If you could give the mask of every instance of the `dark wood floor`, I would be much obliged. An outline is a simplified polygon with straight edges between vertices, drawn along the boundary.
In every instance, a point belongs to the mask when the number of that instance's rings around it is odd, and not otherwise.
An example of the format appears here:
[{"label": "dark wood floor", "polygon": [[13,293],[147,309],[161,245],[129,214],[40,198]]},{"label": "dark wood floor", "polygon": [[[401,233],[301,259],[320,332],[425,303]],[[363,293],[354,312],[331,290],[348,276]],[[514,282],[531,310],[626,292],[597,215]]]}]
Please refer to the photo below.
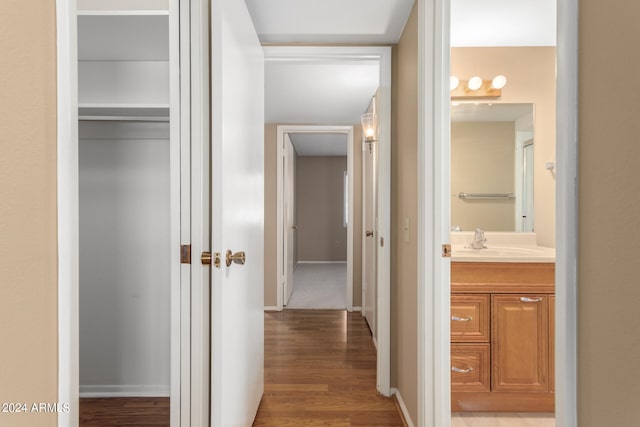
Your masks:
[{"label": "dark wood floor", "polygon": [[[269,426],[308,426],[363,427],[370,426],[401,427],[403,423],[393,399],[385,398],[376,393],[376,357],[369,330],[360,314],[328,310],[286,310],[265,313],[265,392],[254,425],[258,427]],[[80,399],[80,427],[169,426],[169,398],[110,398],[106,399]]]},{"label": "dark wood floor", "polygon": [[253,426],[326,426],[345,427],[384,426],[389,427],[404,426],[393,400],[378,395],[376,389],[376,355],[369,330],[360,313],[348,313],[344,311],[304,310],[286,310],[282,312],[269,312],[265,314],[265,392]]},{"label": "dark wood floor", "polygon": [[80,399],[80,427],[118,427],[125,426],[129,427],[140,426],[149,426],[160,427],[169,426],[169,398],[163,397],[157,397],[131,398],[84,398]]}]

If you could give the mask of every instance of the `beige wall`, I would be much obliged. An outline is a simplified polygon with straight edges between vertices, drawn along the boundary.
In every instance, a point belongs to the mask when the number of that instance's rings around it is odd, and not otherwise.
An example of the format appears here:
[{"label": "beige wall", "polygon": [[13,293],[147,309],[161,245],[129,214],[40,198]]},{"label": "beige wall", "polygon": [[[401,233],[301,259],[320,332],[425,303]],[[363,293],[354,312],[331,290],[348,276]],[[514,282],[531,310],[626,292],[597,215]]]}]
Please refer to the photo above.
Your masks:
[{"label": "beige wall", "polygon": [[[273,307],[277,305],[277,275],[276,246],[277,206],[276,202],[277,192],[277,124],[270,123],[265,125],[265,238],[264,242],[265,248],[265,279],[264,288],[265,300],[264,304],[268,307]],[[361,218],[362,212],[361,207],[362,201],[361,196],[362,186],[361,182],[362,166],[361,142],[362,138],[360,126],[356,125],[354,129],[354,214],[353,241],[354,245],[353,268],[353,303],[356,307],[361,306],[362,296],[362,276],[361,271],[362,261],[361,252],[362,226]]]},{"label": "beige wall", "polygon": [[494,231],[515,231],[515,201],[511,199],[465,200],[456,196],[459,192],[476,193],[515,193],[515,122],[454,122],[451,127],[451,210],[451,226],[458,226],[467,231],[479,228]]},{"label": "beige wall", "polygon": [[347,261],[347,229],[344,225],[344,194],[343,190],[344,174],[347,169],[347,156],[297,156],[296,195],[296,205],[298,232],[297,237],[297,254],[298,262],[305,261]]},{"label": "beige wall", "polygon": [[[0,6],[0,139],[0,402],[57,402],[57,280],[56,165],[56,85],[55,2],[40,0],[29,1],[15,0],[2,0]],[[0,412],[0,426],[51,426],[56,424],[56,414],[8,414]]]},{"label": "beige wall", "polygon": [[640,417],[640,373],[636,367],[640,358],[640,317],[638,310],[640,299],[640,284],[638,278],[638,256],[640,252],[640,155],[638,105],[635,77],[640,73],[640,57],[636,44],[640,37],[638,0],[618,0],[607,2],[580,0],[579,117],[579,196],[578,363],[578,411],[580,427],[621,426],[638,425]]},{"label": "beige wall", "polygon": [[497,102],[504,103],[534,103],[534,139],[535,143],[534,176],[534,189],[535,211],[534,226],[538,236],[538,244],[555,248],[555,177],[551,172],[544,169],[544,163],[555,160],[555,47],[495,47],[475,48],[453,48],[451,54],[451,74],[465,80],[476,74],[488,79],[501,73],[509,79],[501,97]]},{"label": "beige wall", "polygon": [[[417,231],[417,173],[418,89],[417,62],[418,46],[417,5],[414,6],[399,44],[393,49],[392,116],[391,204],[391,323],[392,349],[391,360],[392,386],[397,387],[401,394],[413,421],[417,423]],[[405,218],[409,218],[412,228],[410,242],[405,242],[403,238],[403,230]]]},{"label": "beige wall", "polygon": [[277,124],[265,124],[264,175],[265,189],[264,195],[265,199],[264,226],[264,304],[267,307],[275,307],[277,303],[277,201]]}]

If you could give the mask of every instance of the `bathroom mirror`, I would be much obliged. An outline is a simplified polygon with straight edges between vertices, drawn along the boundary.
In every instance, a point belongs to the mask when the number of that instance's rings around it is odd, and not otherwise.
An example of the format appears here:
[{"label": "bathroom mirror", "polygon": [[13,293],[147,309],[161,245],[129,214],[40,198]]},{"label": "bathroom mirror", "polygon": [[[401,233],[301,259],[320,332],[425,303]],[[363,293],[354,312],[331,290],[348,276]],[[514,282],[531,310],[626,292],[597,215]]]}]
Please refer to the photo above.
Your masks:
[{"label": "bathroom mirror", "polygon": [[469,231],[480,228],[490,231],[534,231],[533,209],[534,205],[533,191],[534,121],[534,105],[529,103],[475,103],[453,102],[451,108],[451,229]]}]

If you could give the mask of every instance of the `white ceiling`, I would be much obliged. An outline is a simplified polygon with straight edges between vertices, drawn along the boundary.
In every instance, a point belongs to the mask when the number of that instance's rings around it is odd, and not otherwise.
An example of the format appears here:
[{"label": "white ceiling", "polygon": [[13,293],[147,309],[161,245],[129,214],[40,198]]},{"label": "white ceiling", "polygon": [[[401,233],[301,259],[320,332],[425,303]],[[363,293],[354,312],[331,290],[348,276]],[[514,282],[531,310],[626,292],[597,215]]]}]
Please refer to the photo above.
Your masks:
[{"label": "white ceiling", "polygon": [[319,134],[309,133],[291,133],[289,135],[296,152],[300,156],[347,156],[347,135],[343,134],[317,133]]},{"label": "white ceiling", "polygon": [[[415,0],[245,0],[262,44],[269,44],[391,44],[398,41]],[[266,61],[265,69],[266,103],[265,118],[267,123],[312,124],[358,124],[360,114],[364,112],[378,85],[378,66],[373,63],[358,63],[344,64],[277,62]],[[556,0],[451,0],[452,31],[451,38],[452,46],[537,46],[556,45]]]},{"label": "white ceiling", "polygon": [[313,62],[291,61],[267,61],[265,65],[265,119],[267,123],[352,125],[360,122],[360,115],[365,112],[371,99],[377,90],[379,78],[379,67],[377,62],[367,61]]},{"label": "white ceiling", "polygon": [[[325,44],[330,43],[353,44],[392,44],[398,42],[415,0],[245,0],[262,44]],[[545,46],[556,45],[556,0],[451,0],[451,46]]]},{"label": "white ceiling", "polygon": [[392,44],[398,41],[411,10],[414,0],[245,0],[250,12],[259,37],[263,44],[284,43],[290,44],[295,43],[341,43],[348,44],[365,43]]}]

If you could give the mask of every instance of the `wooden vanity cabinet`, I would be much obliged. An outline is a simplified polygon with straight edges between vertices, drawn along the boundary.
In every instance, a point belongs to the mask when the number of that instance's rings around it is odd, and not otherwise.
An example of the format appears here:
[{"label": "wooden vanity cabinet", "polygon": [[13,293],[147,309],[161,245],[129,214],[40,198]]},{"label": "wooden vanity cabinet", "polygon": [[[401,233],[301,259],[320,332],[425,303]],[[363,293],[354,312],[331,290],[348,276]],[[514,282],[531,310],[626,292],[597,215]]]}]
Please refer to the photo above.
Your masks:
[{"label": "wooden vanity cabinet", "polygon": [[554,334],[554,263],[467,263],[453,262],[451,272],[451,369],[452,411],[524,412],[554,412],[553,344]]}]

